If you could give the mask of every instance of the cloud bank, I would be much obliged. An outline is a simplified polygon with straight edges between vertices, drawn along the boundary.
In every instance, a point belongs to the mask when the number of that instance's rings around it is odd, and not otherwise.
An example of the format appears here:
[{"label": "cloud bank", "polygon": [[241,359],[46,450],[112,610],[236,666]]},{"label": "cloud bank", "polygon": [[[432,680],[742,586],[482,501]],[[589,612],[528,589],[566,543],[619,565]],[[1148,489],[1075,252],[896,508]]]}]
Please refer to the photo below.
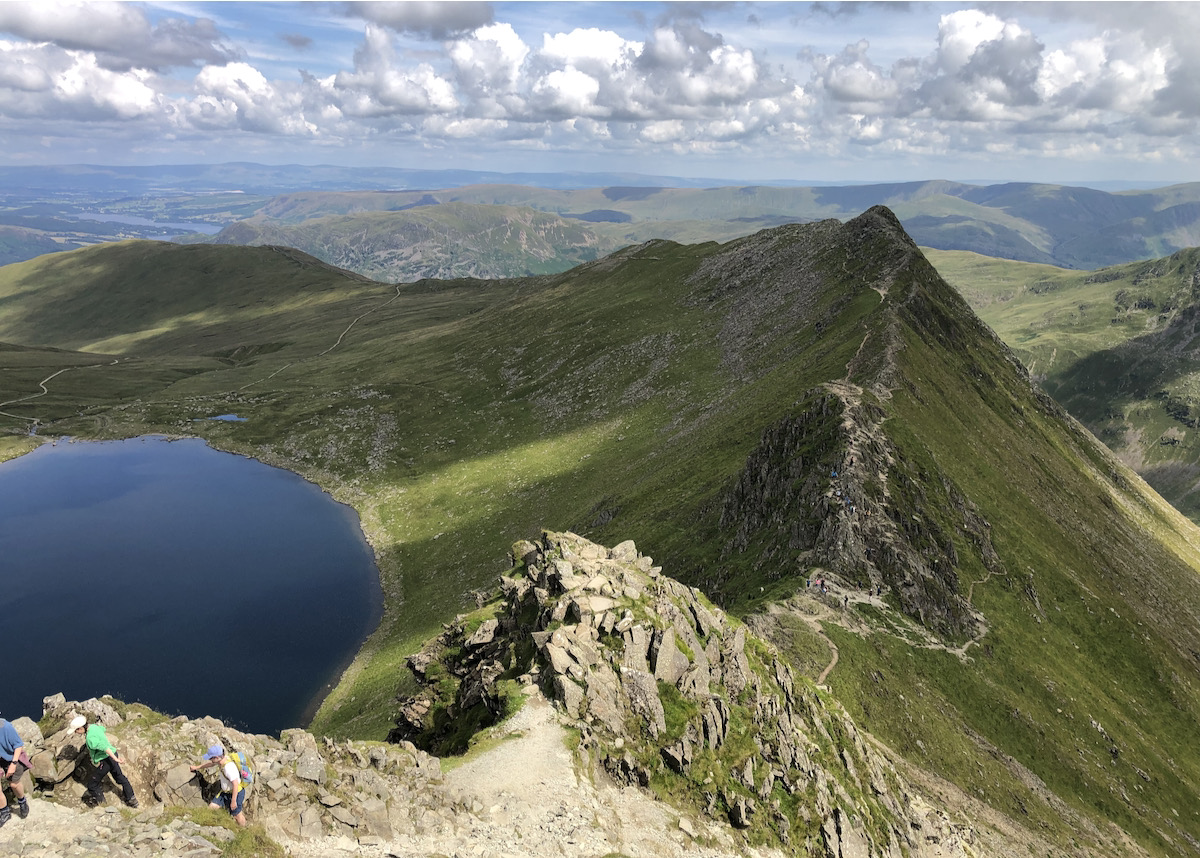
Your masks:
[{"label": "cloud bank", "polygon": [[[1000,4],[926,9],[929,29],[907,54],[884,61],[872,43],[883,18],[914,15],[907,5],[888,9],[844,4],[814,12],[780,3],[754,7],[733,25],[706,6],[637,6],[634,13],[585,21],[596,5],[558,4],[553,18],[579,16],[578,26],[519,27],[485,3],[346,3],[335,6],[343,32],[359,32],[351,55],[324,57],[332,72],[306,69],[323,45],[292,22],[279,22],[277,44],[290,47],[296,65],[265,60],[230,37],[216,21],[135,3],[37,1],[0,4],[0,128],[9,134],[140,142],[198,150],[204,144],[264,151],[281,146],[321,146],[332,152],[387,145],[450,153],[468,141],[479,151],[547,151],[628,158],[720,154],[760,159],[954,156],[984,162],[997,156],[1195,160],[1200,100],[1200,57],[1188,42],[1200,23],[1200,4]],[[853,32],[869,15],[876,19],[868,35],[846,40],[842,50],[817,50],[805,41],[815,15]],[[793,46],[788,52],[754,34],[786,26]],[[214,15],[253,4],[221,4]]]}]

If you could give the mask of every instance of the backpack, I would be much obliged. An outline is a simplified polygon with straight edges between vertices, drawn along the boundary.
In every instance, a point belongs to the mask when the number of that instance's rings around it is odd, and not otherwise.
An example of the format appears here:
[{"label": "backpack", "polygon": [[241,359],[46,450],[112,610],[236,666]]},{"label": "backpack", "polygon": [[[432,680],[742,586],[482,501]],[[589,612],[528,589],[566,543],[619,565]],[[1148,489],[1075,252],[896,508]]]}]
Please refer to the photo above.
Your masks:
[{"label": "backpack", "polygon": [[229,760],[233,762],[237,766],[239,777],[244,787],[248,787],[253,781],[253,773],[248,758],[241,752],[231,751],[228,755]]}]

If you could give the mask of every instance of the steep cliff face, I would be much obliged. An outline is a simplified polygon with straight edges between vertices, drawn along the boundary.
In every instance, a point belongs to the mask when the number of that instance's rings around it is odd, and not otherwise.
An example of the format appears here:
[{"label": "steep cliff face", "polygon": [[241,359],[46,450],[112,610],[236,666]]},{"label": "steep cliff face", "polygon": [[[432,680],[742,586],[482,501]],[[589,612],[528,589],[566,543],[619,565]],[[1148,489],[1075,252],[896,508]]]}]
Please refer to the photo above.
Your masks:
[{"label": "steep cliff face", "polygon": [[502,579],[501,599],[453,625],[409,661],[425,687],[407,700],[393,737],[440,747],[466,725],[486,725],[505,712],[516,689],[536,683],[554,700],[579,732],[580,758],[622,783],[650,789],[663,798],[741,831],[746,843],[773,844],[797,855],[901,855],[919,847],[922,818],[910,805],[907,786],[887,759],[869,745],[843,709],[806,681],[798,681],[773,649],[692,589],[667,577],[629,541],[607,550],[573,534],[545,534],[539,542],[514,545],[514,571]]},{"label": "steep cliff face", "polygon": [[[796,574],[831,577],[843,587],[893,592],[901,608],[928,628],[953,638],[976,633],[980,621],[958,588],[959,553],[954,541],[965,543],[985,568],[998,572],[1003,568],[991,542],[989,525],[947,475],[926,473],[910,464],[882,430],[884,411],[856,386],[840,382],[811,390],[798,402],[794,413],[767,429],[723,503],[719,525],[727,536],[721,559],[739,556],[772,579]],[[953,531],[940,522],[934,510],[951,516]],[[737,582],[717,581],[717,593]]]}]

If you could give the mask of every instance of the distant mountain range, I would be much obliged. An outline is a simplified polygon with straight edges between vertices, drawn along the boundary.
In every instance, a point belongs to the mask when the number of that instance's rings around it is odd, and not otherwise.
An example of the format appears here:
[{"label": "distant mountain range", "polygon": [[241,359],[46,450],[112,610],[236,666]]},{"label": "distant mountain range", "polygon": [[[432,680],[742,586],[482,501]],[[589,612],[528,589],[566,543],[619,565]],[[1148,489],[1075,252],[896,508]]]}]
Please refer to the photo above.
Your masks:
[{"label": "distant mountain range", "polygon": [[439,206],[421,206],[398,212],[376,212],[318,217],[291,224],[260,216],[236,222],[213,237],[195,236],[188,241],[241,245],[275,245],[295,247],[326,262],[386,282],[408,282],[427,278],[450,279],[465,277],[491,278],[556,273],[617,249],[621,244],[598,233],[582,221],[522,207],[501,205],[487,206],[450,203]]},{"label": "distant mountain range", "polygon": [[[561,189],[632,185],[636,186],[696,188],[725,186],[739,183],[728,179],[650,175],[633,172],[508,172],[453,169],[416,169],[385,167],[348,167],[332,165],[268,165],[246,162],[232,162],[219,164],[131,166],[85,165],[0,167],[0,194],[22,191],[46,194],[186,195],[232,191],[255,195],[273,195],[298,190],[377,190],[430,189],[480,184],[517,184]],[[782,180],[763,183],[784,186],[802,186],[822,183]]]},{"label": "distant mountain range", "polygon": [[[688,243],[726,240],[785,223],[834,218],[847,221],[874,204],[889,206],[920,245],[1085,270],[1160,256],[1200,243],[1200,183],[1121,192],[1047,184],[1011,183],[985,186],[945,181],[855,185],[783,182],[746,186],[721,180],[605,173],[502,173],[233,164],[166,167],[106,167],[0,168],[0,224],[16,229],[0,245],[0,263],[29,259],[54,247],[67,249],[106,240],[179,236],[195,223],[204,232],[187,240],[291,245],[338,265],[347,265],[384,280],[401,281],[469,272],[484,278],[567,269],[582,260],[580,245],[602,252],[660,237]],[[486,247],[487,232],[464,244],[461,221],[494,224],[507,215],[530,221],[522,207],[573,222],[556,224],[536,248]],[[347,219],[369,214],[399,213],[457,202],[459,216],[429,213],[359,224]],[[507,207],[499,212],[462,214],[465,205]],[[363,233],[370,234],[370,249],[350,246]],[[212,232],[249,219],[216,239]],[[302,221],[326,221],[294,230]],[[420,251],[407,243],[416,234]]]},{"label": "distant mountain range", "polygon": [[[253,220],[254,231],[271,227],[271,241],[293,245],[333,262],[339,258],[337,230],[357,231],[352,218],[368,212],[410,212],[447,204],[523,207],[582,222],[594,235],[594,246],[610,248],[660,237],[683,241],[726,240],[785,222],[806,222],[828,218],[847,220],[873,205],[888,205],[919,244],[945,250],[967,250],[991,256],[1077,268],[1093,268],[1162,255],[1200,243],[1200,183],[1118,194],[1066,186],[1014,184],[986,187],[932,181],[906,184],[788,188],[758,186],[697,189],[642,187],[614,187],[561,190],[505,185],[470,186],[436,191],[382,192],[299,192],[276,196],[259,208]],[[337,216],[343,221],[321,225],[321,242],[313,241],[311,227],[301,232],[298,225]],[[453,255],[460,244],[459,234],[447,229],[443,254]],[[221,233],[215,241],[237,243],[253,229]],[[560,271],[578,260],[564,253]],[[404,245],[404,230],[398,227],[397,247]],[[479,245],[458,248],[472,254]]]}]

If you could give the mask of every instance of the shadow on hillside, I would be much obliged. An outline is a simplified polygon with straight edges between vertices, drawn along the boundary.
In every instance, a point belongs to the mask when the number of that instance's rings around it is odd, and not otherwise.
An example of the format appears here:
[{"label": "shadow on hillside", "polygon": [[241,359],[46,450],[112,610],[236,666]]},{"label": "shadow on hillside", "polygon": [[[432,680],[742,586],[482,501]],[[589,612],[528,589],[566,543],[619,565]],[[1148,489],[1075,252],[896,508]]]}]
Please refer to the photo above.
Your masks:
[{"label": "shadow on hillside", "polygon": [[1067,371],[1046,381],[1044,385],[1076,418],[1086,422],[1099,422],[1110,418],[1122,397],[1140,401],[1160,399],[1165,410],[1173,418],[1189,428],[1200,426],[1200,402],[1194,403],[1172,389],[1174,385],[1200,368],[1200,307],[1191,306],[1180,312],[1167,328],[1133,338],[1113,347],[1094,352],[1075,362]]}]

